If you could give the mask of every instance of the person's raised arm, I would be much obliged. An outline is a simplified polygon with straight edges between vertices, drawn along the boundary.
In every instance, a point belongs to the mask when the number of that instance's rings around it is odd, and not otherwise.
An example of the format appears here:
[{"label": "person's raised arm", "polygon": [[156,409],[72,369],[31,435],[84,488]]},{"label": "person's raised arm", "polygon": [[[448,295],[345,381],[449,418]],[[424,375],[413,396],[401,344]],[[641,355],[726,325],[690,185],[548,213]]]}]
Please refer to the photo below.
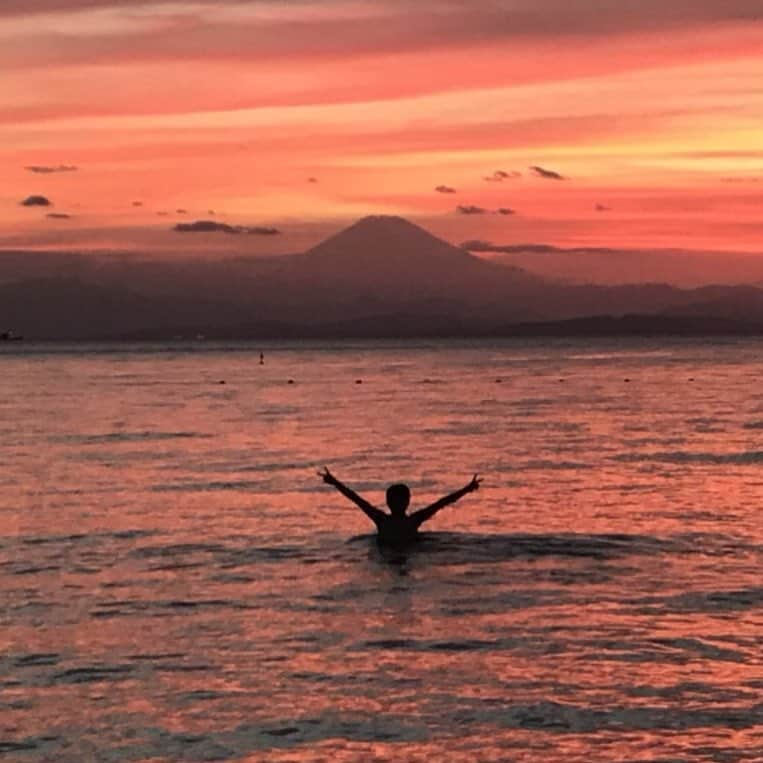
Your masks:
[{"label": "person's raised arm", "polygon": [[439,510],[457,501],[465,495],[479,489],[481,479],[475,474],[470,482],[462,488],[441,498],[426,508],[417,511],[411,514],[411,518],[419,525],[433,517]]},{"label": "person's raised arm", "polygon": [[354,491],[339,480],[324,466],[324,471],[318,473],[325,483],[335,487],[339,492],[358,506],[374,523],[378,522],[379,518],[385,516],[384,512],[378,509],[371,504]]}]

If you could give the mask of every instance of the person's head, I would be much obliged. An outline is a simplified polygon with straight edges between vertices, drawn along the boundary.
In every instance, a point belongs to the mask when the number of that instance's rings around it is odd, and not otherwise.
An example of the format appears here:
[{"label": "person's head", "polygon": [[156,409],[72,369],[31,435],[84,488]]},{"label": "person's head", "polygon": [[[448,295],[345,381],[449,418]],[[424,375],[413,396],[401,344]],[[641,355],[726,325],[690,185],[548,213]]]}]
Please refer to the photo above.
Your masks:
[{"label": "person's head", "polygon": [[407,485],[403,484],[393,484],[388,487],[386,493],[386,502],[393,515],[398,516],[404,515],[409,504],[410,500],[410,491]]}]

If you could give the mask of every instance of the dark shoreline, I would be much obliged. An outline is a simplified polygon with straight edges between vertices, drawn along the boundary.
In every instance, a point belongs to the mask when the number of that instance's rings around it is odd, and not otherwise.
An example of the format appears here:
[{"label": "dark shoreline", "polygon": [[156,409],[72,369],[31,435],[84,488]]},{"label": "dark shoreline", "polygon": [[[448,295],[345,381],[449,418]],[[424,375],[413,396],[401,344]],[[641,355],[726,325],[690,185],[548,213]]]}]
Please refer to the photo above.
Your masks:
[{"label": "dark shoreline", "polygon": [[763,337],[763,323],[699,316],[628,315],[621,316],[605,315],[552,321],[522,322],[500,326],[465,325],[457,320],[434,320],[426,327],[408,322],[403,315],[309,326],[280,323],[266,323],[249,326],[229,327],[187,327],[146,329],[127,333],[57,336],[27,334],[24,341],[0,342],[0,346],[18,346],[33,342],[147,342],[257,341],[344,340],[463,340],[527,338],[663,338]]}]

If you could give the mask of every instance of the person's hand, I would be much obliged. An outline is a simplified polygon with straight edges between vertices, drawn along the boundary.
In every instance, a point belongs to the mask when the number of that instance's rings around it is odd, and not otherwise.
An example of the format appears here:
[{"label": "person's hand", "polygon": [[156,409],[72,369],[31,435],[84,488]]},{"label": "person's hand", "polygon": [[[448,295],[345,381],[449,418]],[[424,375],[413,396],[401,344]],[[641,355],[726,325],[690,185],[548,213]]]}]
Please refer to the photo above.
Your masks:
[{"label": "person's hand", "polygon": [[335,485],[337,481],[335,477],[331,474],[327,467],[324,467],[324,470],[318,472],[318,476],[320,476],[326,484]]},{"label": "person's hand", "polygon": [[467,491],[470,492],[478,490],[482,479],[478,477],[476,473],[466,487]]}]

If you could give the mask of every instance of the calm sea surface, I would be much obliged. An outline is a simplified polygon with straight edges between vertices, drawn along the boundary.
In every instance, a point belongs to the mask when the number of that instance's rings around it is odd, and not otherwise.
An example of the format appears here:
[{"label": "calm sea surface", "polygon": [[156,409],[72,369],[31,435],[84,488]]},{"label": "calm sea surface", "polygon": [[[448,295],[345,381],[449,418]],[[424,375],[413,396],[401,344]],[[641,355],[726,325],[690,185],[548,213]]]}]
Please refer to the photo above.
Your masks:
[{"label": "calm sea surface", "polygon": [[[562,761],[763,761],[763,343],[750,341],[579,341],[487,343],[220,345],[208,342],[160,346],[0,346],[0,757],[13,761]],[[409,482],[415,509],[466,483],[475,471],[484,476],[483,488],[435,517],[421,546],[405,554],[380,551],[366,517],[316,476],[324,465],[379,506],[389,482]]]}]

